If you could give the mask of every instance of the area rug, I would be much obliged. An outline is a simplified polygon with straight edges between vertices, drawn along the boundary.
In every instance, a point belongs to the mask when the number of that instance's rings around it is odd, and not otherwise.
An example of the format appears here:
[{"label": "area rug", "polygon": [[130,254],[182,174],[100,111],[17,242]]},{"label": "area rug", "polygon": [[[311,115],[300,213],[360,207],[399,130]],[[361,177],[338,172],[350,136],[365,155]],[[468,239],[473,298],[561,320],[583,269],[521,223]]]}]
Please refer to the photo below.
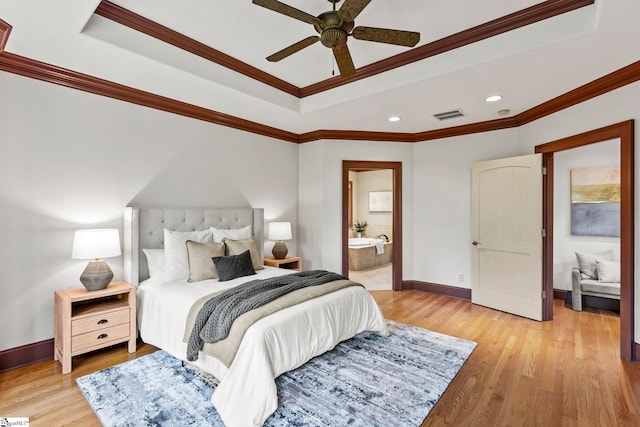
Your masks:
[{"label": "area rug", "polygon": [[[374,333],[363,333],[336,346],[333,350],[313,359],[301,367],[277,377],[279,408],[266,422],[264,426],[419,426],[430,412],[476,346],[474,342],[399,323],[390,323],[391,335],[387,338]],[[161,350],[77,379],[77,383],[102,424],[107,427],[124,426],[225,426],[210,401],[215,384],[182,365],[181,361]]]}]

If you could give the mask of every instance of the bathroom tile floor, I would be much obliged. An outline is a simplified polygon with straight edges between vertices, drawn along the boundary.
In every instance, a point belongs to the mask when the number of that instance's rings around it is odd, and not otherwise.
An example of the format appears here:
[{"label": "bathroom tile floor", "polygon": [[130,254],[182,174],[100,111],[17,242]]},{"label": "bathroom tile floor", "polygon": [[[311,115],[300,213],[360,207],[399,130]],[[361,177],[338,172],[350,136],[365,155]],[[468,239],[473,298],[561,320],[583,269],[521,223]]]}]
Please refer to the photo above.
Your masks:
[{"label": "bathroom tile floor", "polygon": [[382,266],[360,271],[349,270],[349,278],[364,285],[367,290],[392,290],[392,264],[389,263]]}]

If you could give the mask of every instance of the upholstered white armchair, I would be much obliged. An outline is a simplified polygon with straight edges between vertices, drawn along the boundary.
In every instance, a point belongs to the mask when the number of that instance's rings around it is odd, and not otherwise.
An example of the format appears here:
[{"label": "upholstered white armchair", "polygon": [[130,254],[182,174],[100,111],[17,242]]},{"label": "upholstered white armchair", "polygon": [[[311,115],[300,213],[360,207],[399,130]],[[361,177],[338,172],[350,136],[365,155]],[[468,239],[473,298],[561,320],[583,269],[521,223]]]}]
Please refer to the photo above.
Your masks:
[{"label": "upholstered white armchair", "polygon": [[582,296],[587,295],[620,300],[620,263],[613,261],[613,251],[607,251],[594,255],[576,253],[578,261],[579,268],[572,268],[572,308],[577,311],[582,311]]}]

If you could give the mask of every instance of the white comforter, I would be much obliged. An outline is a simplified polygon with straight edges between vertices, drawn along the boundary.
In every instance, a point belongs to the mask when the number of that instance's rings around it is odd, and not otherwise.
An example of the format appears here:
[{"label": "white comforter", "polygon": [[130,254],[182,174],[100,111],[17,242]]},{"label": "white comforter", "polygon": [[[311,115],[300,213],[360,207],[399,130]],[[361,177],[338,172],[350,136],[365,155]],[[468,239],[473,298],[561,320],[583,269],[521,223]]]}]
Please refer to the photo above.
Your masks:
[{"label": "white comforter", "polygon": [[[216,376],[220,381],[211,400],[227,427],[261,426],[277,408],[278,404],[275,378],[284,372],[297,368],[312,358],[331,349],[338,343],[366,330],[388,333],[385,319],[376,303],[367,291],[359,286],[352,286],[280,311],[261,319],[248,329],[232,364],[228,369],[216,359],[201,352],[195,364]],[[266,278],[291,273],[283,269],[266,267],[256,275],[220,283],[216,279],[193,283],[177,282],[162,283],[150,280],[141,283],[138,289],[138,324],[141,336],[145,342],[163,349],[178,358],[186,361],[186,345],[183,341],[185,323],[191,304],[201,297],[215,291],[232,287],[249,280]]]}]

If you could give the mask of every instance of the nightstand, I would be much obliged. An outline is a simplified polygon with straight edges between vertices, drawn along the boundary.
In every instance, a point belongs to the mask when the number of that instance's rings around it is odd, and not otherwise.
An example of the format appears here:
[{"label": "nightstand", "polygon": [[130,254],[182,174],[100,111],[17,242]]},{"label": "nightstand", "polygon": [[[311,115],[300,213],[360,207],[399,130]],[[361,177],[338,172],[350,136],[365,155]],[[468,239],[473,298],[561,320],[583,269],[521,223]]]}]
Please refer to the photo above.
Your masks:
[{"label": "nightstand", "polygon": [[283,259],[275,259],[274,257],[270,257],[264,258],[264,265],[268,266],[280,268],[289,269],[297,271],[302,271],[302,261],[301,257],[296,257],[288,256]]},{"label": "nightstand", "polygon": [[107,288],[96,291],[89,291],[84,288],[75,288],[56,291],[54,298],[54,320],[55,324],[54,335],[54,360],[59,360],[62,366],[62,374],[69,374],[72,369],[72,357],[123,342],[128,342],[128,352],[133,354],[136,350],[137,327],[136,322],[136,293],[134,287],[124,282],[111,282]]}]

